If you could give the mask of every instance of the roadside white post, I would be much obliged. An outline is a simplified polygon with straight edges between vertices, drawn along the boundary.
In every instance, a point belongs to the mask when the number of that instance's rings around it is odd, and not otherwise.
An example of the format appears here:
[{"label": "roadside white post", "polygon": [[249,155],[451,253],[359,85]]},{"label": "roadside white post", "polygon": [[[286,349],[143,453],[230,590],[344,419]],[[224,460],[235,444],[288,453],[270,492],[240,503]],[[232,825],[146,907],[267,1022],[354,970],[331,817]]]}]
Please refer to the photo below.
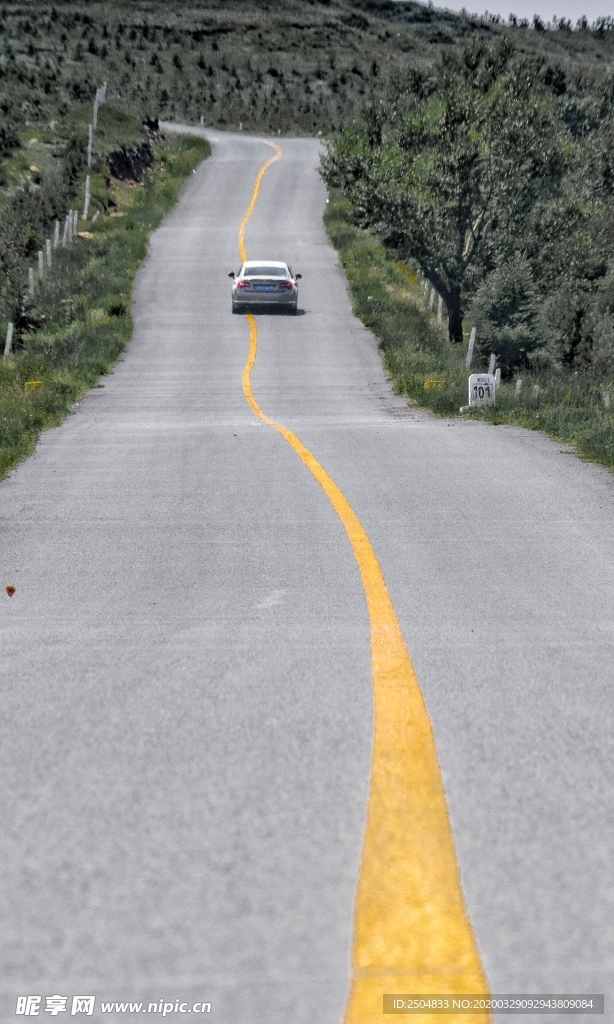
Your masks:
[{"label": "roadside white post", "polygon": [[467,353],[466,362],[466,369],[470,368],[473,356],[476,334],[476,327],[474,326],[471,330],[470,339]]},{"label": "roadside white post", "polygon": [[92,156],[93,138],[93,126],[91,123],[88,127],[88,139],[87,160],[87,164],[88,168],[91,167]]},{"label": "roadside white post", "polygon": [[602,395],[603,404],[606,410],[609,409],[610,405],[610,394],[608,391],[604,391]]},{"label": "roadside white post", "polygon": [[200,124],[203,125],[204,125],[204,115],[201,115],[200,118]]},{"label": "roadside white post", "polygon": [[441,325],[442,320],[442,316],[443,300],[440,294],[438,298],[437,315],[437,325]]},{"label": "roadside white post", "polygon": [[93,111],[92,125],[93,129],[97,128],[97,121],[99,101],[100,94],[98,89],[95,96]]},{"label": "roadside white post", "polygon": [[431,291],[429,303],[429,309],[433,309],[434,305],[434,301],[436,292],[434,286]]},{"label": "roadside white post", "polygon": [[88,175],[86,176],[85,195],[84,207],[83,214],[83,218],[86,219],[88,214],[90,202],[90,176]]},{"label": "roadside white post", "polygon": [[76,234],[78,230],[78,211],[76,210],[74,211],[73,212],[73,234]]},{"label": "roadside white post", "polygon": [[91,223],[93,224],[98,220],[100,213],[100,212],[98,209],[93,215]]},{"label": "roadside white post", "polygon": [[496,357],[494,353],[491,353],[489,363],[488,373],[492,375],[494,374],[496,361]]},{"label": "roadside white post", "polygon": [[13,332],[14,326],[12,322],[8,322],[7,331],[5,340],[4,351],[4,356],[9,355],[12,346],[12,342]]},{"label": "roadside white post", "polygon": [[495,404],[496,388],[496,381],[494,375],[488,374],[472,374],[469,378],[469,407],[481,407]]},{"label": "roadside white post", "polygon": [[47,238],[46,243],[46,250],[47,266],[51,268],[52,262],[52,247],[51,240]]},{"label": "roadside white post", "polygon": [[496,388],[497,390],[500,385],[501,381],[501,369],[497,368],[495,372],[495,382]]},{"label": "roadside white post", "polygon": [[522,386],[523,382],[521,378],[516,381],[516,398],[519,398],[521,394]]},{"label": "roadside white post", "polygon": [[533,395],[533,399],[536,400],[539,398],[540,389],[539,385],[535,384],[533,388],[532,395]]},{"label": "roadside white post", "polygon": [[57,249],[59,244],[60,230],[60,221],[56,218],[54,228],[54,232],[53,245],[54,249]]},{"label": "roadside white post", "polygon": [[34,269],[30,266],[28,273],[28,285],[30,297],[34,298]]},{"label": "roadside white post", "polygon": [[42,280],[44,275],[44,258],[43,251],[39,249],[38,254],[38,272],[39,280]]}]

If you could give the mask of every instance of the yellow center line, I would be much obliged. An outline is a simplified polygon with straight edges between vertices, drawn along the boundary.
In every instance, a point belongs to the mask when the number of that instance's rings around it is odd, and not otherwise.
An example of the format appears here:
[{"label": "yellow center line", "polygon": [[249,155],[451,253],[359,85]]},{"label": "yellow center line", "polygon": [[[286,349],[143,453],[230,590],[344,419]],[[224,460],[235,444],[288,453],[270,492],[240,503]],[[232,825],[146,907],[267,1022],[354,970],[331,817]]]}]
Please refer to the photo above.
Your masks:
[{"label": "yellow center line", "polygon": [[[249,313],[250,347],[242,378],[244,394],[255,415],[282,435],[322,487],[347,532],[362,577],[370,623],[374,709],[374,734],[369,802],[355,909],[352,983],[345,1018],[346,1024],[382,1024],[383,993],[488,994],[488,988],[463,898],[451,826],[432,727],[416,675],[378,560],[365,530],[339,487],[295,434],[263,412],[253,394],[250,378],[257,354],[258,330],[255,318]],[[277,153],[260,168],[250,204],[239,230],[239,246],[243,260],[247,259],[244,238],[245,228],[255,206],[262,180],[269,166],[283,155],[279,146],[267,141]],[[490,1015],[471,1015],[471,1024],[486,1024]],[[432,1015],[411,1016],[412,1021],[433,1024]],[[459,1014],[450,1014],[444,1021],[467,1021]]]}]

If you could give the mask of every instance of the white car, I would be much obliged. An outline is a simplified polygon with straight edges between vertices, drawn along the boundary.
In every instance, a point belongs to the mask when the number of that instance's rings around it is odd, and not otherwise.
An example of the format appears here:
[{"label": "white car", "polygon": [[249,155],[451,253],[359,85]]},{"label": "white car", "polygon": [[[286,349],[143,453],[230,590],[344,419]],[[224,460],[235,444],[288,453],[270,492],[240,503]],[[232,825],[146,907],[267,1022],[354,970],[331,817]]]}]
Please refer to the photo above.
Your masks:
[{"label": "white car", "polygon": [[247,308],[265,305],[270,306],[283,307],[296,314],[298,301],[298,290],[297,281],[301,278],[301,274],[294,275],[288,265],[284,262],[265,260],[251,260],[243,263],[238,274],[231,272],[228,276],[233,279],[232,290],[232,312],[237,313]]}]

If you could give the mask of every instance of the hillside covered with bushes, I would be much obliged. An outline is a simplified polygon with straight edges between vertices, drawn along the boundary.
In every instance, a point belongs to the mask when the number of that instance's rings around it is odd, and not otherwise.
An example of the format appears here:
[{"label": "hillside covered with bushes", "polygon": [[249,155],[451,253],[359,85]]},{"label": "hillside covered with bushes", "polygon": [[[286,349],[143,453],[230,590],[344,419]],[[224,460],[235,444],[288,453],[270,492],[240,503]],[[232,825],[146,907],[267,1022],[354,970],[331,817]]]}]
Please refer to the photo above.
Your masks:
[{"label": "hillside covered with bushes", "polygon": [[143,105],[156,115],[196,120],[203,115],[207,124],[249,130],[309,134],[340,129],[359,113],[363,101],[384,96],[411,81],[416,71],[424,73],[442,53],[469,39],[494,42],[506,36],[521,52],[538,59],[556,75],[560,67],[568,80],[599,75],[614,57],[614,33],[606,23],[574,30],[563,20],[550,32],[538,21],[535,28],[522,23],[513,26],[438,10],[411,0],[283,0],[198,0],[188,3],[128,2],[34,3],[0,5],[0,87],[2,119],[0,159],[14,143],[24,117],[32,121],[65,110],[68,103],[90,100],[99,81],[108,80],[112,98]]}]

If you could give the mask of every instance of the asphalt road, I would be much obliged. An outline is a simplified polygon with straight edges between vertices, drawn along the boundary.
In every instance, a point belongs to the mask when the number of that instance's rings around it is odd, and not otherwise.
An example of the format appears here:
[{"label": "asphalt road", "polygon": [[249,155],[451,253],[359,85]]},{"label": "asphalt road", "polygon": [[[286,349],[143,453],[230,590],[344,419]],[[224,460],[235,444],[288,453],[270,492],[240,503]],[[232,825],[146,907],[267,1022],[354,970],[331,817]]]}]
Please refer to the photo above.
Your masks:
[{"label": "asphalt road", "polygon": [[[367,610],[360,577],[345,533],[326,496],[285,441],[250,411],[240,384],[250,336],[244,316],[231,316],[228,271],[238,269],[237,233],[259,168],[272,152],[257,139],[212,133],[213,154],[188,182],[178,206],[156,233],[134,292],[135,335],[123,360],[64,425],[45,434],[35,454],[0,485],[2,716],[0,723],[0,1019],[13,1022],[16,995],[95,994],[101,1000],[208,1000],[219,1024],[340,1024],[348,992],[354,903],[370,774],[372,701]],[[245,238],[250,256],[285,259],[302,274],[299,317],[259,314],[259,351],[251,382],[262,410],[296,432],[343,491],[368,532],[381,565],[429,708],[446,787],[467,906],[493,992],[599,992],[614,997],[613,745],[614,477],[534,433],[476,423],[435,419],[392,396],[374,340],[353,316],[344,279],[321,225],[325,191],[317,175],[318,145],[311,140],[281,140],[284,156],[267,171]]]}]

